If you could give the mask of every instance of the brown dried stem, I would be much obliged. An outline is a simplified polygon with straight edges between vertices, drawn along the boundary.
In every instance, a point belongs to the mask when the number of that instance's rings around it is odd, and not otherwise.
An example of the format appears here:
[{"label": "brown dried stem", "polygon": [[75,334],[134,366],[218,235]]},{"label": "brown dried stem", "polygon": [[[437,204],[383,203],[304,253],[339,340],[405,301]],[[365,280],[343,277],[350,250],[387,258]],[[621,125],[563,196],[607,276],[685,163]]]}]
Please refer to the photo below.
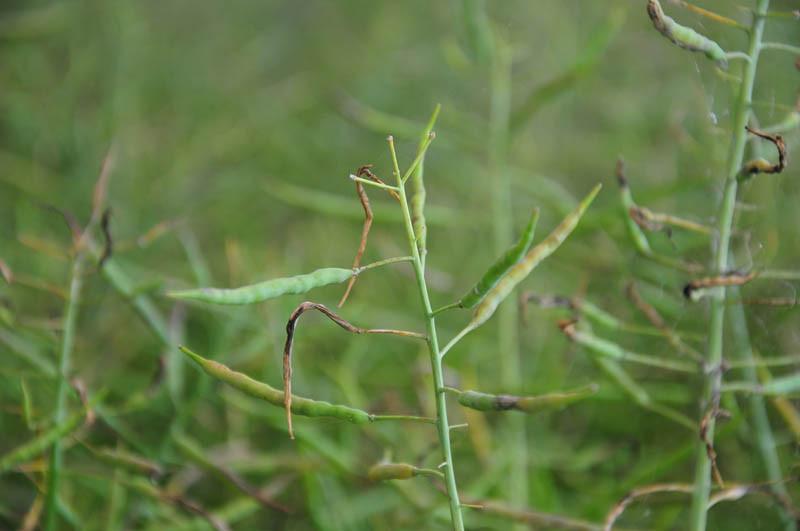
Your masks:
[{"label": "brown dried stem", "polygon": [[743,167],[741,172],[742,176],[750,176],[761,173],[770,174],[775,174],[780,173],[786,168],[786,146],[783,137],[778,134],[771,134],[745,125],[745,129],[750,133],[758,137],[772,142],[776,147],[778,154],[778,162],[773,164],[762,158],[755,159],[747,162]]},{"label": "brown dried stem", "polygon": [[701,420],[700,425],[699,434],[705,445],[708,458],[711,464],[712,472],[714,479],[720,488],[724,488],[724,481],[718,466],[717,458],[717,454],[715,450],[713,440],[708,435],[708,427],[712,420],[721,416],[719,407],[720,393],[716,392],[712,398],[712,403]]},{"label": "brown dried stem", "polygon": [[[373,213],[371,209],[369,200],[366,191],[360,182],[356,181],[355,184],[356,191],[364,211],[365,217],[358,249],[353,262],[352,268],[357,269],[360,265],[367,244],[367,240],[373,221]],[[353,275],[348,282],[346,289],[337,306],[341,308],[347,299],[359,275]],[[359,173],[362,171],[360,168]]]}]

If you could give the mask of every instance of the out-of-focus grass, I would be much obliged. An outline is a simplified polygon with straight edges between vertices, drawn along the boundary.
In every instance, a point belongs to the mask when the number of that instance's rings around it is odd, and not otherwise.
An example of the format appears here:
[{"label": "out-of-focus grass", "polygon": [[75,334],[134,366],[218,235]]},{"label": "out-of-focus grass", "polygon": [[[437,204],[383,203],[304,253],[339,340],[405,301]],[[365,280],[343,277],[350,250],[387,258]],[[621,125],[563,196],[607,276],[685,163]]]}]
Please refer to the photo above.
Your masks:
[{"label": "out-of-focus grass", "polygon": [[[489,80],[467,62],[457,3],[401,2],[172,2],[89,1],[79,2],[5,2],[0,13],[0,256],[21,281],[0,286],[0,452],[4,453],[48,428],[56,395],[49,367],[55,367],[64,299],[22,281],[66,287],[70,234],[46,203],[88,219],[92,187],[111,143],[118,151],[109,194],[114,239],[130,242],[164,220],[179,220],[177,227],[144,246],[120,247],[116,260],[138,289],[147,289],[176,338],[277,386],[285,320],[300,297],[288,297],[250,308],[175,307],[160,295],[163,286],[197,285],[206,273],[215,285],[232,285],[351,262],[360,229],[358,203],[347,175],[362,163],[375,162],[378,175],[389,175],[384,137],[396,133],[404,160],[410,161],[418,133],[435,103],[443,103],[436,140],[426,158],[431,284],[435,306],[453,301],[493,261],[486,149]],[[517,117],[508,162],[513,181],[514,226],[522,226],[532,206],[540,206],[544,233],[598,180],[607,185],[576,235],[526,282],[526,290],[584,296],[630,322],[646,323],[623,293],[632,278],[673,328],[703,334],[704,305],[686,305],[679,295],[685,277],[639,259],[626,239],[613,184],[614,161],[622,154],[638,203],[707,223],[713,218],[727,144],[731,87],[702,58],[679,53],[653,32],[641,1],[489,2],[494,28],[512,47],[512,110],[524,109],[538,88],[556,85],[559,94],[527,120]],[[157,487],[189,498],[239,529],[399,529],[444,527],[444,498],[431,484],[372,485],[365,471],[388,450],[399,460],[435,467],[438,457],[430,427],[384,424],[360,428],[331,421],[297,419],[298,442],[288,441],[281,412],[225,390],[172,355],[101,275],[87,272],[72,370],[91,390],[110,389],[93,427],[65,441],[61,519],[80,529],[200,528],[204,521],[173,503],[140,494],[130,473],[100,461],[75,440],[134,451],[165,467]],[[690,435],[639,408],[606,381],[583,352],[567,343],[554,323],[561,314],[531,308],[521,330],[523,389],[500,389],[494,330],[478,331],[447,356],[446,379],[485,390],[535,394],[598,380],[603,388],[594,400],[528,422],[531,508],[596,521],[633,485],[691,478]],[[352,337],[313,317],[298,332],[295,386],[302,394],[380,412],[432,414],[427,357],[415,345],[379,337]],[[797,168],[791,165],[782,176],[757,178],[744,187],[738,223],[737,261],[758,268],[792,269],[798,262]],[[417,304],[408,267],[400,265],[363,275],[345,309],[348,320],[361,325],[417,329]],[[502,471],[512,459],[492,430],[499,420],[490,415],[453,435],[460,486],[466,498],[490,498],[502,491]],[[182,430],[253,485],[264,486],[293,511],[291,517],[262,507],[194,465],[173,444],[172,433]],[[761,62],[757,110],[765,125],[779,121],[794,100],[800,79],[788,54],[767,53]],[[749,307],[751,341],[761,353],[789,354],[797,348],[797,312],[791,308]],[[44,468],[36,461],[23,471],[0,476],[0,527],[17,527],[36,497]],[[757,481],[765,477],[743,422],[722,430],[717,446],[726,480]],[[630,371],[656,398],[695,417],[699,382],[645,369]],[[370,189],[377,219],[364,262],[405,252],[392,200]],[[756,497],[712,510],[714,528],[772,529],[778,519],[772,507]],[[625,516],[632,526],[674,527],[686,515],[656,499]],[[702,238],[677,232],[672,241],[660,233],[650,241],[661,252],[706,261],[709,248]],[[573,83],[557,82],[597,47],[597,32],[615,16],[624,21],[604,54]],[[735,32],[678,10],[679,16],[735,50],[744,40]],[[670,344],[648,338],[614,337],[635,352],[669,356]],[[783,464],[791,463],[793,436],[776,415],[772,418]],[[762,282],[744,290],[752,295],[792,296],[795,283]],[[797,41],[797,21],[771,21],[769,40]],[[461,327],[464,316],[446,313],[437,320],[446,339]],[[467,512],[467,520],[496,529],[508,525],[495,517]],[[706,6],[745,20],[746,14],[719,0]],[[333,304],[341,289],[315,290],[313,299]],[[27,424],[20,378],[24,377],[32,429]],[[167,374],[159,381],[159,358],[166,360]],[[453,407],[454,423],[465,420],[464,411]],[[315,192],[304,201],[297,189]],[[793,5],[774,1],[776,11]]]}]

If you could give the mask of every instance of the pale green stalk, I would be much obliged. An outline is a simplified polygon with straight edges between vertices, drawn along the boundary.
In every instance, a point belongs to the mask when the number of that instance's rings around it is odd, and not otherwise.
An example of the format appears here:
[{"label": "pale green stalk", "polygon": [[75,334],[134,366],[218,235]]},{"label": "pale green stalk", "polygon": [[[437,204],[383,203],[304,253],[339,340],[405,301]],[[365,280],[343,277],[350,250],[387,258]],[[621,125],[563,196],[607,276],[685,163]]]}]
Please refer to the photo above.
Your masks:
[{"label": "pale green stalk", "polygon": [[764,50],[764,49],[784,51],[796,55],[800,55],[800,47],[783,43],[777,42],[766,42],[761,44],[760,49]]},{"label": "pale green stalk", "polygon": [[[714,250],[713,262],[714,270],[718,272],[728,271],[728,257],[738,185],[737,177],[742,166],[747,139],[746,127],[750,117],[752,96],[765,20],[764,16],[768,10],[769,0],[758,0],[749,36],[748,54],[750,61],[745,64],[739,95],[733,111],[732,136],[722,201],[718,217],[719,242]],[[704,440],[698,440],[697,448],[694,489],[690,514],[690,530],[701,531],[706,530],[707,510],[711,485],[711,464]],[[711,367],[719,366],[722,360],[724,317],[726,305],[723,291],[711,300],[707,364]],[[707,378],[703,393],[703,404],[707,409],[719,396],[722,377],[721,371],[715,369]],[[712,415],[707,425],[706,438],[713,443],[716,420]]]},{"label": "pale green stalk", "polygon": [[378,188],[387,190],[395,192],[397,191],[397,187],[388,185],[367,179],[366,179],[352,175],[350,175],[350,179],[354,181],[354,182],[358,182],[369,186],[373,186]]},{"label": "pale green stalk", "polygon": [[[500,257],[513,242],[513,226],[511,181],[507,166],[511,104],[511,60],[509,47],[498,39],[494,42],[490,77],[489,167],[495,254]],[[526,419],[522,416],[510,415],[503,419],[506,426],[504,449],[513,456],[507,480],[504,484],[506,496],[511,504],[522,507],[528,504],[528,461],[526,427]],[[502,388],[512,392],[521,389],[521,370],[518,328],[518,304],[503,304],[498,309],[498,336],[500,379]],[[515,529],[524,529],[524,526],[515,526]]]},{"label": "pale green stalk", "polygon": [[417,244],[404,184],[398,165],[392,137],[389,137],[394,173],[397,180],[399,192],[401,209],[409,245],[413,259],[412,263],[422,304],[427,333],[427,339],[433,376],[433,380],[437,415],[437,429],[441,448],[444,460],[444,472],[453,529],[457,531],[464,531],[464,525],[456,482],[450,442],[450,431],[448,423],[442,366],[439,350],[438,340],[436,327],[425,278],[425,274]]},{"label": "pale green stalk", "polygon": [[[772,491],[777,495],[787,499],[788,493],[782,477],[780,462],[776,449],[776,444],[769,421],[763,396],[755,393],[746,397],[757,445]],[[751,348],[750,339],[743,307],[737,304],[729,309],[728,319],[734,344],[733,350],[737,359],[745,363],[741,367],[746,379],[754,384],[758,384],[759,380],[755,366],[756,359]],[[785,531],[794,531],[798,528],[790,515],[782,511]],[[738,286],[728,289],[734,298],[740,298]]]},{"label": "pale green stalk", "polygon": [[[67,395],[69,387],[69,374],[71,370],[71,361],[81,293],[84,257],[82,251],[78,249],[72,266],[69,295],[66,305],[57,377],[56,400],[53,423],[57,427],[65,422],[67,415]],[[43,529],[49,531],[57,528],[58,491],[63,460],[63,451],[60,438],[53,443],[50,451],[44,512]]]}]

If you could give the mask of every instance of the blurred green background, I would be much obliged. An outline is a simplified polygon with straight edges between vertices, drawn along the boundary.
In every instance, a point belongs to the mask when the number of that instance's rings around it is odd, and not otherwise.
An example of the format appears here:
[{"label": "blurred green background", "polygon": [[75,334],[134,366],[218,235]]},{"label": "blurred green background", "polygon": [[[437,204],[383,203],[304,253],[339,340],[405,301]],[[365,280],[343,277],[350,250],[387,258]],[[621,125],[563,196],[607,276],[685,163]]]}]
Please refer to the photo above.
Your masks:
[{"label": "blurred green background", "polygon": [[[55,366],[70,267],[70,233],[50,204],[88,222],[94,184],[110,147],[116,155],[108,192],[116,262],[138,294],[148,294],[169,324],[170,339],[279,387],[285,319],[306,298],[333,306],[342,292],[340,285],[244,308],[174,304],[163,291],[199,285],[234,286],[329,266],[350,267],[364,216],[347,175],[366,162],[388,179],[387,133],[395,134],[404,166],[413,158],[419,133],[437,102],[443,106],[425,168],[429,207],[428,266],[434,307],[451,302],[469,288],[496,256],[490,195],[498,182],[490,167],[490,70],[471,40],[460,1],[336,2],[37,1],[5,0],[0,7],[0,257],[14,273],[15,283],[0,283],[0,452],[6,452],[50,426],[56,387],[44,367]],[[540,234],[545,234],[599,181],[606,186],[575,235],[525,282],[524,289],[570,296],[580,294],[627,321],[647,323],[623,294],[632,279],[676,331],[691,333],[702,351],[707,307],[682,301],[680,290],[688,277],[638,258],[626,234],[613,174],[620,155],[639,204],[713,225],[729,141],[730,103],[736,87],[702,55],[681,52],[653,30],[642,1],[508,1],[486,5],[492,31],[511,51],[511,127],[506,171],[511,180],[513,225],[520,231],[534,206],[541,208]],[[89,266],[71,371],[91,390],[110,389],[94,425],[67,439],[60,520],[65,529],[205,529],[206,520],[146,487],[188,498],[238,529],[447,529],[446,497],[427,479],[375,485],[364,478],[370,465],[385,457],[435,468],[441,457],[429,425],[355,425],[296,417],[297,442],[287,439],[282,411],[214,383],[159,340],[113,287]],[[470,429],[452,432],[457,472],[465,499],[506,499],[509,469],[524,465],[529,483],[528,509],[596,522],[632,487],[659,482],[692,482],[695,435],[637,406],[605,379],[581,349],[569,343],[555,325],[566,313],[530,307],[520,325],[521,389],[503,389],[499,379],[496,325],[491,322],[459,344],[446,358],[445,379],[454,385],[494,392],[537,394],[598,382],[599,395],[559,412],[525,418],[529,463],[521,465],[507,448],[503,415],[468,415],[454,404],[452,423],[470,422]],[[428,354],[412,342],[383,337],[352,336],[314,315],[298,327],[294,387],[298,394],[384,413],[433,415]],[[791,161],[783,175],[757,177],[742,188],[734,247],[741,268],[793,269],[800,259],[798,170]],[[362,327],[422,328],[411,268],[401,264],[362,275],[342,315]],[[790,53],[764,52],[753,106],[762,125],[780,122],[794,106],[800,79]],[[764,355],[797,353],[798,312],[790,307],[747,307],[752,344]],[[37,497],[47,461],[37,460],[0,477],[0,528],[18,528]],[[721,429],[717,448],[724,477],[736,483],[766,479],[744,417]],[[407,253],[398,208],[387,195],[369,189],[376,218],[364,262]],[[635,367],[630,371],[656,398],[698,418],[699,380]],[[776,529],[779,514],[768,498],[754,496],[713,509],[712,529]],[[620,523],[631,528],[682,529],[689,497],[649,497],[629,510]],[[292,513],[263,507],[180,446],[176,433],[191,438],[209,459],[262,488]],[[677,231],[671,238],[656,232],[650,242],[661,253],[703,263],[710,257],[708,239]],[[732,50],[742,50],[746,35],[664,2],[666,11]],[[98,458],[97,448],[124,448],[157,463],[164,471],[155,479]],[[794,434],[773,408],[769,410],[786,477],[796,449]],[[764,280],[744,289],[748,297],[795,297],[796,283]],[[670,344],[659,339],[620,335],[610,338],[650,355],[670,355]],[[768,22],[767,40],[798,43],[798,20],[776,17]],[[509,520],[465,508],[470,529],[507,529]],[[445,342],[463,326],[467,314],[452,311],[436,321]],[[750,15],[737,3],[710,0],[702,5],[746,23]],[[772,2],[775,12],[797,8],[789,0]],[[799,136],[787,133],[790,150]]]}]

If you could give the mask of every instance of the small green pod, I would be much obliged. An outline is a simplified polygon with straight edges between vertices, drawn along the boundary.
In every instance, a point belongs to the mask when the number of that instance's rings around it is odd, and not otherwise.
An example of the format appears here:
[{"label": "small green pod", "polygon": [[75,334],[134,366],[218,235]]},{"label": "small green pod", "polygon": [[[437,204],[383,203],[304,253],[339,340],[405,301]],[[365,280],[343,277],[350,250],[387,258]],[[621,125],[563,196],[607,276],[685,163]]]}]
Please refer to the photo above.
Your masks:
[{"label": "small green pod", "polygon": [[483,300],[490,290],[496,286],[509,270],[521,260],[528,251],[533,241],[539,216],[539,210],[535,208],[528,223],[517,242],[511,247],[491,266],[472,289],[459,300],[458,307],[471,309]]},{"label": "small green pod", "polygon": [[460,405],[472,409],[480,411],[503,411],[516,409],[516,405],[520,397],[509,395],[496,395],[476,391],[468,390],[459,394],[457,399]]},{"label": "small green pod", "polygon": [[621,159],[617,162],[617,176],[620,192],[620,199],[623,218],[629,235],[638,252],[645,256],[651,257],[654,254],[650,246],[647,238],[641,228],[630,215],[631,209],[637,208],[632,196],[628,181],[624,174],[623,163]]},{"label": "small green pod", "polygon": [[591,384],[570,391],[550,393],[538,396],[524,397],[520,398],[515,408],[526,413],[536,413],[551,410],[558,409],[582,400],[596,394],[600,387],[596,384]]},{"label": "small green pod", "polygon": [[417,468],[409,464],[403,463],[380,463],[371,467],[368,472],[368,478],[372,481],[403,480],[413,478],[416,474]]},{"label": "small green pod", "polygon": [[583,399],[597,392],[598,388],[597,384],[592,384],[572,391],[544,394],[546,395],[520,397],[511,395],[496,395],[473,391],[465,391],[459,394],[458,399],[459,404],[465,407],[481,411],[502,411],[515,410],[527,413],[536,413],[560,408]]},{"label": "small green pod", "polygon": [[[424,155],[411,175],[412,193],[409,205],[411,212],[412,225],[415,236],[417,247],[424,264],[425,256],[427,253],[427,224],[424,211],[426,199],[426,190],[424,182]],[[421,136],[418,149],[423,150],[426,144],[435,124],[442,105],[437,104]]]},{"label": "small green pod", "polygon": [[580,220],[602,187],[599,183],[580,203],[576,209],[568,215],[562,221],[544,240],[528,251],[526,255],[508,271],[488,293],[483,300],[476,308],[472,319],[468,325],[467,329],[474,329],[486,322],[494,313],[499,304],[505,299],[518,284],[524,280],[537,265],[556,251],[577,226]]},{"label": "small green pod", "polygon": [[251,285],[232,289],[206,288],[168,292],[168,296],[173,298],[228,305],[252,304],[287,294],[301,294],[315,288],[348,280],[357,273],[352,269],[336,268],[322,268],[311,273],[290,277],[274,279]]},{"label": "small green pod", "polygon": [[[194,361],[208,374],[250,395],[263,400],[278,407],[284,408],[284,395],[283,391],[253,379],[243,373],[237,372],[222,364],[205,358],[180,345],[180,350]],[[342,405],[337,405],[322,401],[318,401],[293,395],[292,399],[291,410],[293,414],[310,417],[333,417],[359,425],[371,422],[372,416],[365,411]]]},{"label": "small green pod", "polygon": [[649,0],[647,7],[648,14],[656,30],[676,45],[684,49],[694,52],[702,52],[710,59],[717,62],[723,67],[727,67],[727,59],[726,52],[714,41],[702,35],[693,29],[679,24],[670,17],[665,14],[658,0]]}]

